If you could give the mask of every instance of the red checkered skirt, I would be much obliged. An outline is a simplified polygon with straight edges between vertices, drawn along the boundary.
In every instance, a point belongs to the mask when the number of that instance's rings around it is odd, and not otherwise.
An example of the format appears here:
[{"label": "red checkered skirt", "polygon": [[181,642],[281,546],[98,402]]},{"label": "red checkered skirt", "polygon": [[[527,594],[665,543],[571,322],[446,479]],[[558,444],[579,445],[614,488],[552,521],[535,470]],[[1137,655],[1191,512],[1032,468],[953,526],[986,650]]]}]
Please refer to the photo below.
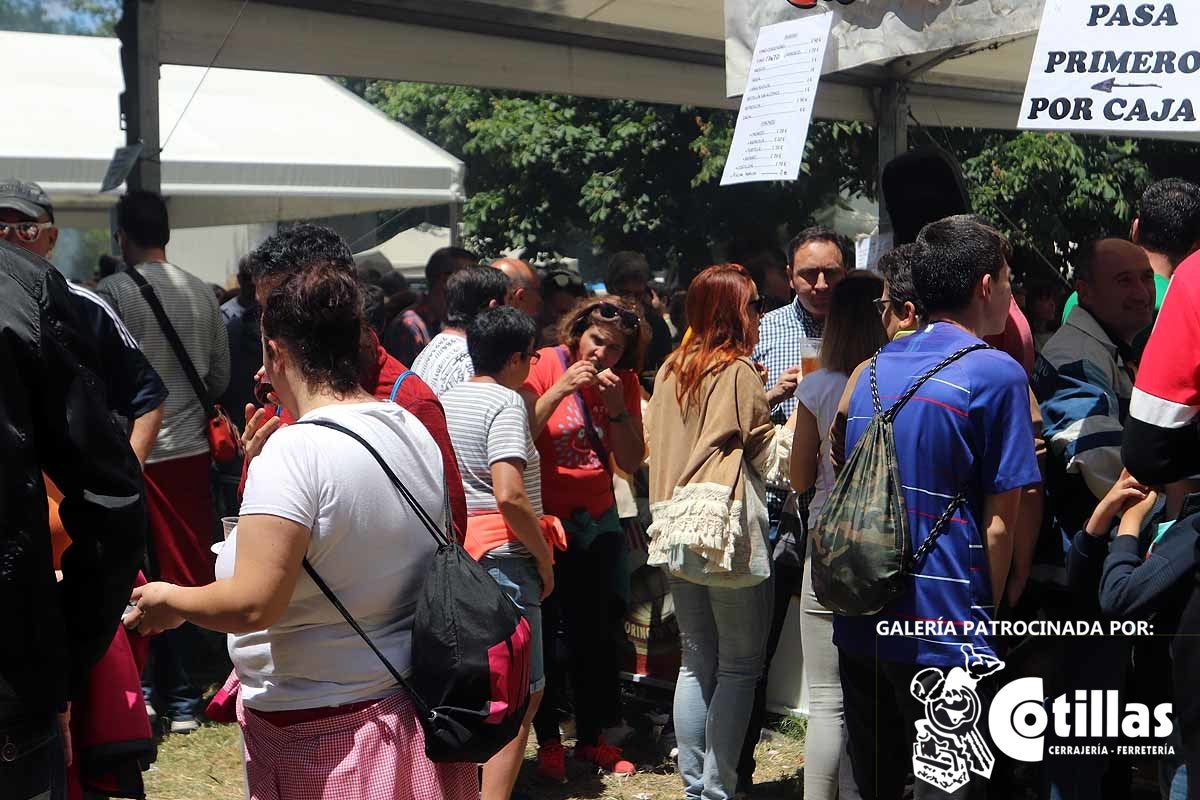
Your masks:
[{"label": "red checkered skirt", "polygon": [[237,716],[243,732],[247,778],[250,800],[477,800],[479,794],[476,764],[434,764],[424,755],[424,737],[408,692],[401,691],[356,712],[284,727],[275,726],[237,702]]}]

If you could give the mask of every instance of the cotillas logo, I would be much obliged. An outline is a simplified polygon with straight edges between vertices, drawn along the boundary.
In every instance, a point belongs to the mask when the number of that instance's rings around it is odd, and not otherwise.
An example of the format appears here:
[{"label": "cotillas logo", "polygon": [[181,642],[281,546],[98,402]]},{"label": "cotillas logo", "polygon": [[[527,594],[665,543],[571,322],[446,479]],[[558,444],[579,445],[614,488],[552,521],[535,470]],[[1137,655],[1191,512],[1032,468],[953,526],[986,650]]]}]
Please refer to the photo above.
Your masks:
[{"label": "cotillas logo", "polygon": [[925,707],[925,719],[916,722],[917,736],[913,748],[913,768],[915,777],[950,793],[969,784],[971,771],[983,777],[990,777],[995,758],[977,729],[982,707],[976,688],[980,680],[1002,669],[1005,663],[988,654],[976,653],[972,645],[962,645],[960,649],[964,658],[964,667],[954,666],[947,674],[938,668],[925,668],[913,676],[909,691]]},{"label": "cotillas logo", "polygon": [[[989,711],[988,725],[993,741],[1002,752],[1017,760],[1029,762],[1041,761],[1045,753],[1045,737],[1051,726],[1062,743],[1049,747],[1050,755],[1070,755],[1097,750],[1107,754],[1107,746],[1079,746],[1079,740],[1155,739],[1164,740],[1173,732],[1172,703],[1162,703],[1153,708],[1137,702],[1122,704],[1118,690],[1076,690],[1073,699],[1063,694],[1047,704],[1041,678],[1027,677],[1010,682],[997,692]],[[1173,746],[1157,745],[1147,747],[1115,745],[1118,753],[1126,750],[1156,754],[1173,753]]]}]

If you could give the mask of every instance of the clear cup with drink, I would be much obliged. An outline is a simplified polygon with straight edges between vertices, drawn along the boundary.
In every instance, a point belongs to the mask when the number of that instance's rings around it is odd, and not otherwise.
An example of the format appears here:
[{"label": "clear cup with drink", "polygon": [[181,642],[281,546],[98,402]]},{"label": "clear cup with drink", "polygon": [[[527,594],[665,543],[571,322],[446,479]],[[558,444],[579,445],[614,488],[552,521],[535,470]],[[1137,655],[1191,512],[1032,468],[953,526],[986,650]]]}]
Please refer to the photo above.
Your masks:
[{"label": "clear cup with drink", "polygon": [[801,372],[803,376],[807,376],[821,368],[820,355],[822,340],[818,338],[806,337],[799,340],[799,347],[801,355]]}]

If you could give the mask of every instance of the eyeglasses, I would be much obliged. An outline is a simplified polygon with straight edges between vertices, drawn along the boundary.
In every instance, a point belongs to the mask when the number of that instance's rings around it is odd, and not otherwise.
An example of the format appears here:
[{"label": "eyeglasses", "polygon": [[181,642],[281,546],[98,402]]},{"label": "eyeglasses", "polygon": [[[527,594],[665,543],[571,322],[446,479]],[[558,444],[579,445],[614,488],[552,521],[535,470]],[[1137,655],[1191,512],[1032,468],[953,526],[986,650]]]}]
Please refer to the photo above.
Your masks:
[{"label": "eyeglasses", "polygon": [[841,280],[845,275],[846,270],[842,267],[838,266],[821,266],[793,270],[795,275],[797,275],[810,285],[816,285],[820,277],[824,276],[826,284],[831,286]]},{"label": "eyeglasses", "polygon": [[603,302],[595,306],[591,313],[600,317],[603,321],[610,322],[619,320],[622,327],[626,332],[630,333],[638,331],[640,326],[640,319],[637,314],[613,303]]},{"label": "eyeglasses", "polygon": [[768,299],[764,296],[760,295],[749,302],[748,307],[757,314],[761,316],[766,312]]},{"label": "eyeglasses", "polygon": [[882,316],[892,302],[890,299],[884,298],[878,298],[872,301],[875,309],[878,315]]},{"label": "eyeglasses", "polygon": [[6,239],[14,235],[16,240],[27,243],[31,243],[37,241],[45,230],[53,227],[54,222],[24,222],[8,223],[0,222],[0,239]]}]

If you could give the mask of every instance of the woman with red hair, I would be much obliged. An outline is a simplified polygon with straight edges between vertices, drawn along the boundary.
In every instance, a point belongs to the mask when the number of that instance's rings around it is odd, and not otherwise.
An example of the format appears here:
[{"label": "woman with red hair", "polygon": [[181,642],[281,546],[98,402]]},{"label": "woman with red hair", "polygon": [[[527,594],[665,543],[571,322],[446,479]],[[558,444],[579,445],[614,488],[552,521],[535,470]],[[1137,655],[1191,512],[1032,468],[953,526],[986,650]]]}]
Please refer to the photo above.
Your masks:
[{"label": "woman with red hair", "polygon": [[685,304],[692,333],[659,371],[646,419],[650,450],[651,538],[649,563],[667,568],[682,642],[682,659],[674,700],[674,720],[679,750],[678,765],[687,797],[720,800],[734,795],[737,763],[763,661],[772,608],[771,565],[767,541],[766,476],[775,479],[788,456],[791,440],[771,423],[761,372],[748,357],[756,346],[763,303],[748,272],[738,264],[710,266],[691,283]]}]

